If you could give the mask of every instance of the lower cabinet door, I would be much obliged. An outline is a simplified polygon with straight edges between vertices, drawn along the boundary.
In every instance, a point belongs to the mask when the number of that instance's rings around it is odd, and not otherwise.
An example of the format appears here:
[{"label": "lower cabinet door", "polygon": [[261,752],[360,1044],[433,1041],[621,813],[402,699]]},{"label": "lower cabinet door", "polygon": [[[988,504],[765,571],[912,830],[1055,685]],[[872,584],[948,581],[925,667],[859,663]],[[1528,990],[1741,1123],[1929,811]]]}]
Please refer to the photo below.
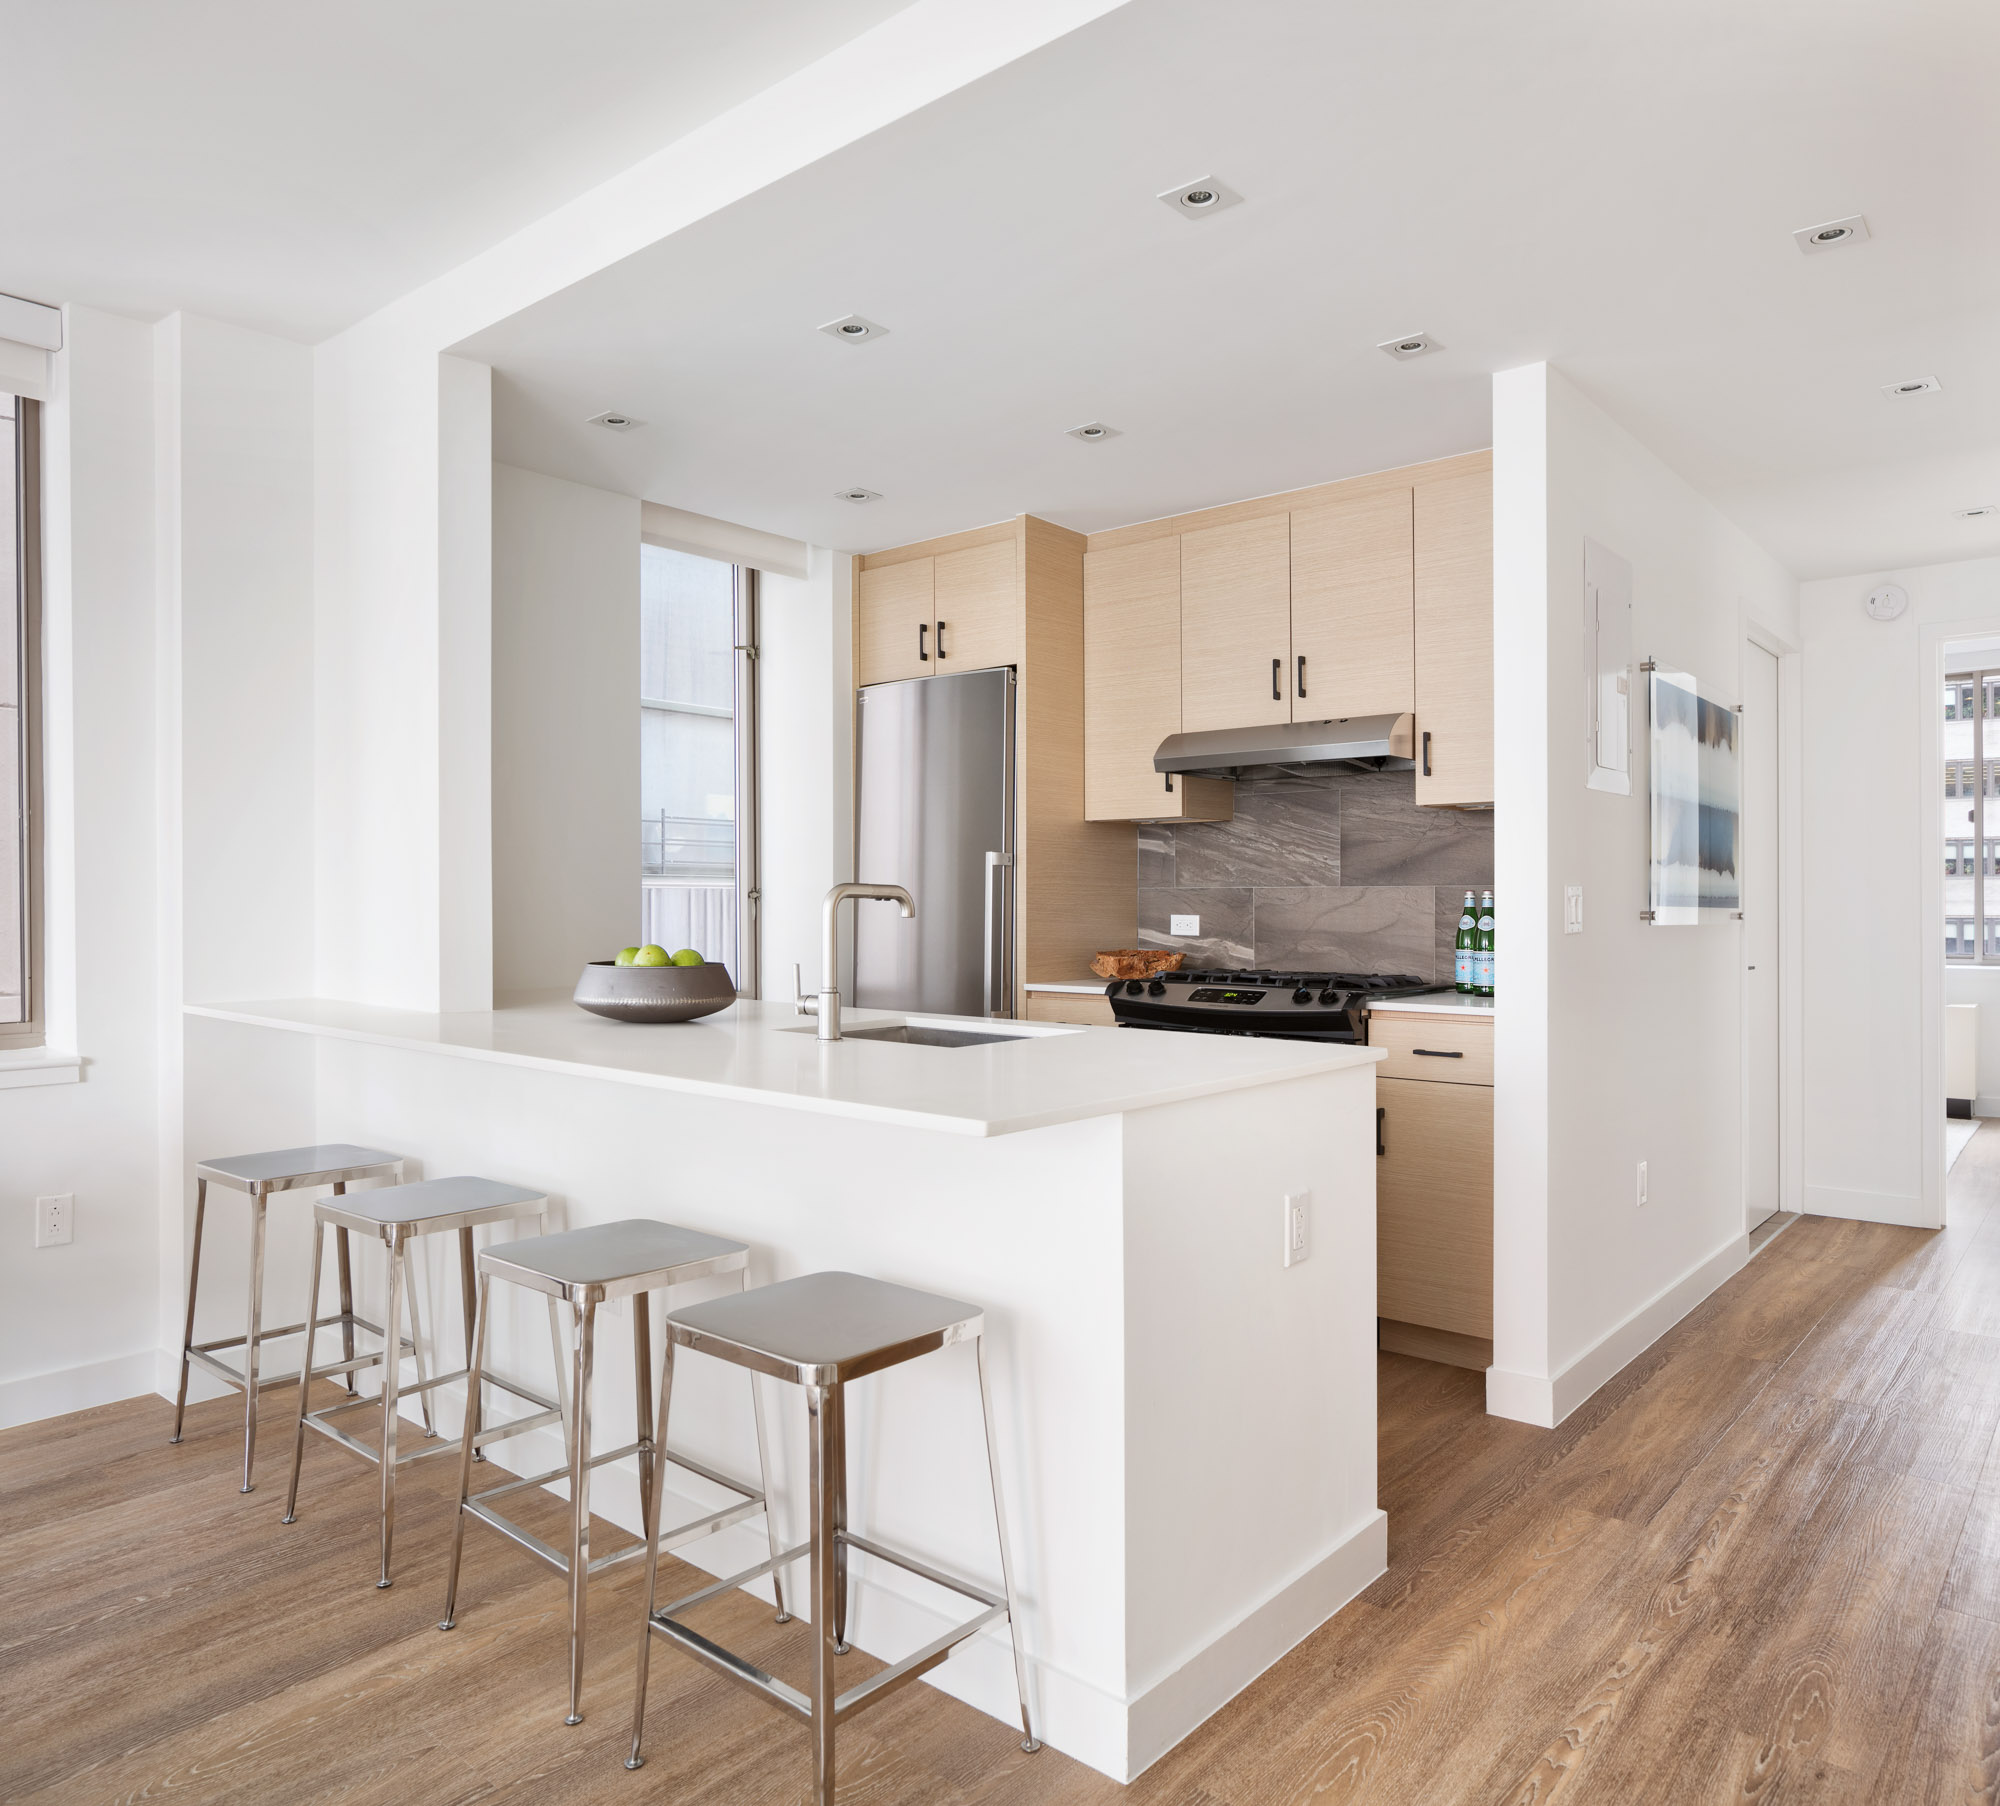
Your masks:
[{"label": "lower cabinet door", "polygon": [[1484,1086],[1378,1078],[1378,1306],[1381,1317],[1489,1339],[1492,1333],[1493,1090]]}]

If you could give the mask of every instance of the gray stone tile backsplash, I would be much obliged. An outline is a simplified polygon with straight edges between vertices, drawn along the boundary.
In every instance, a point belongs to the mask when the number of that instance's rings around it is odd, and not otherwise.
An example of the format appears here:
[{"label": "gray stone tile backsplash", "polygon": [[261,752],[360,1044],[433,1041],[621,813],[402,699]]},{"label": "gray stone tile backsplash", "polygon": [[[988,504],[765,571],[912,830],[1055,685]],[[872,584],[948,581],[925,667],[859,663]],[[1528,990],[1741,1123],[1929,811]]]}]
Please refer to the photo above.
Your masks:
[{"label": "gray stone tile backsplash", "polygon": [[[1138,831],[1139,944],[1186,951],[1189,965],[1288,967],[1410,973],[1433,982],[1449,982],[1459,906],[1465,889],[1489,889],[1493,880],[1493,822],[1491,812],[1419,808],[1414,801],[1414,774],[1325,771],[1308,775],[1275,772],[1238,781],[1234,820],[1215,824],[1143,824]],[[1176,938],[1167,929],[1173,914],[1199,915],[1201,935]]]}]

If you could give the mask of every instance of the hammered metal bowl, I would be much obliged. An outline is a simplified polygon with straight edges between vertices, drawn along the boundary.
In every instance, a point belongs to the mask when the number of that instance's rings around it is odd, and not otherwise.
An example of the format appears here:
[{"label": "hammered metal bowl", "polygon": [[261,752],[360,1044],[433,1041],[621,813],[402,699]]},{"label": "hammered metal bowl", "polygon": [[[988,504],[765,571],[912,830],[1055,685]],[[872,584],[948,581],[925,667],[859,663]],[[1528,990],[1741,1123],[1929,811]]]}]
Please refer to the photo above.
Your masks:
[{"label": "hammered metal bowl", "polygon": [[574,993],[574,1002],[584,1009],[615,1020],[640,1023],[668,1023],[686,1021],[718,1012],[736,1001],[736,990],[724,964],[710,961],[699,966],[619,967],[609,960],[586,964]]}]

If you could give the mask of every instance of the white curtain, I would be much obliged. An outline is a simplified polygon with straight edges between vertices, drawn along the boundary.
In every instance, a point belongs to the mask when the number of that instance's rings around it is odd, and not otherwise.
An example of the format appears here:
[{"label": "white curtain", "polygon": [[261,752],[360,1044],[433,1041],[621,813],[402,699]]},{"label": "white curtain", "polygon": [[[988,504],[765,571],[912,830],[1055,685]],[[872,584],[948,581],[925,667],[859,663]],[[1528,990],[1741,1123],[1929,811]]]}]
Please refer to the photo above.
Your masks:
[{"label": "white curtain", "polygon": [[737,957],[737,895],[733,884],[646,883],[643,887],[643,938],[671,953],[689,947],[710,961],[719,961],[728,968],[733,983],[740,978]]}]

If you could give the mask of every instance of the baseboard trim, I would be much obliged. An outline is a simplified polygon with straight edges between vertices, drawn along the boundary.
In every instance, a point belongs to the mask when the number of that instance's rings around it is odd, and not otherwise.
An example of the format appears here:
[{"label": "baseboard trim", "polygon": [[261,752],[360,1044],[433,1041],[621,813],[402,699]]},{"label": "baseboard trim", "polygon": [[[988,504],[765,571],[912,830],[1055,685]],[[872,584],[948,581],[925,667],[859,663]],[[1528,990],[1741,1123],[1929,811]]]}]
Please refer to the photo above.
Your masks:
[{"label": "baseboard trim", "polygon": [[1920,1196],[1867,1191],[1806,1183],[1804,1187],[1805,1214],[1918,1228],[1937,1228]]},{"label": "baseboard trim", "polygon": [[1549,1378],[1492,1367],[1487,1374],[1487,1413],[1547,1428],[1555,1427],[1745,1265],[1750,1257],[1748,1235],[1739,1232],[1629,1315]]},{"label": "baseboard trim", "polygon": [[18,1427],[154,1392],[155,1351],[150,1349],[0,1382],[0,1428]]},{"label": "baseboard trim", "polygon": [[1971,1115],[1975,1118],[1987,1119],[2000,1118],[2000,1095],[1981,1095],[1972,1100]]}]

